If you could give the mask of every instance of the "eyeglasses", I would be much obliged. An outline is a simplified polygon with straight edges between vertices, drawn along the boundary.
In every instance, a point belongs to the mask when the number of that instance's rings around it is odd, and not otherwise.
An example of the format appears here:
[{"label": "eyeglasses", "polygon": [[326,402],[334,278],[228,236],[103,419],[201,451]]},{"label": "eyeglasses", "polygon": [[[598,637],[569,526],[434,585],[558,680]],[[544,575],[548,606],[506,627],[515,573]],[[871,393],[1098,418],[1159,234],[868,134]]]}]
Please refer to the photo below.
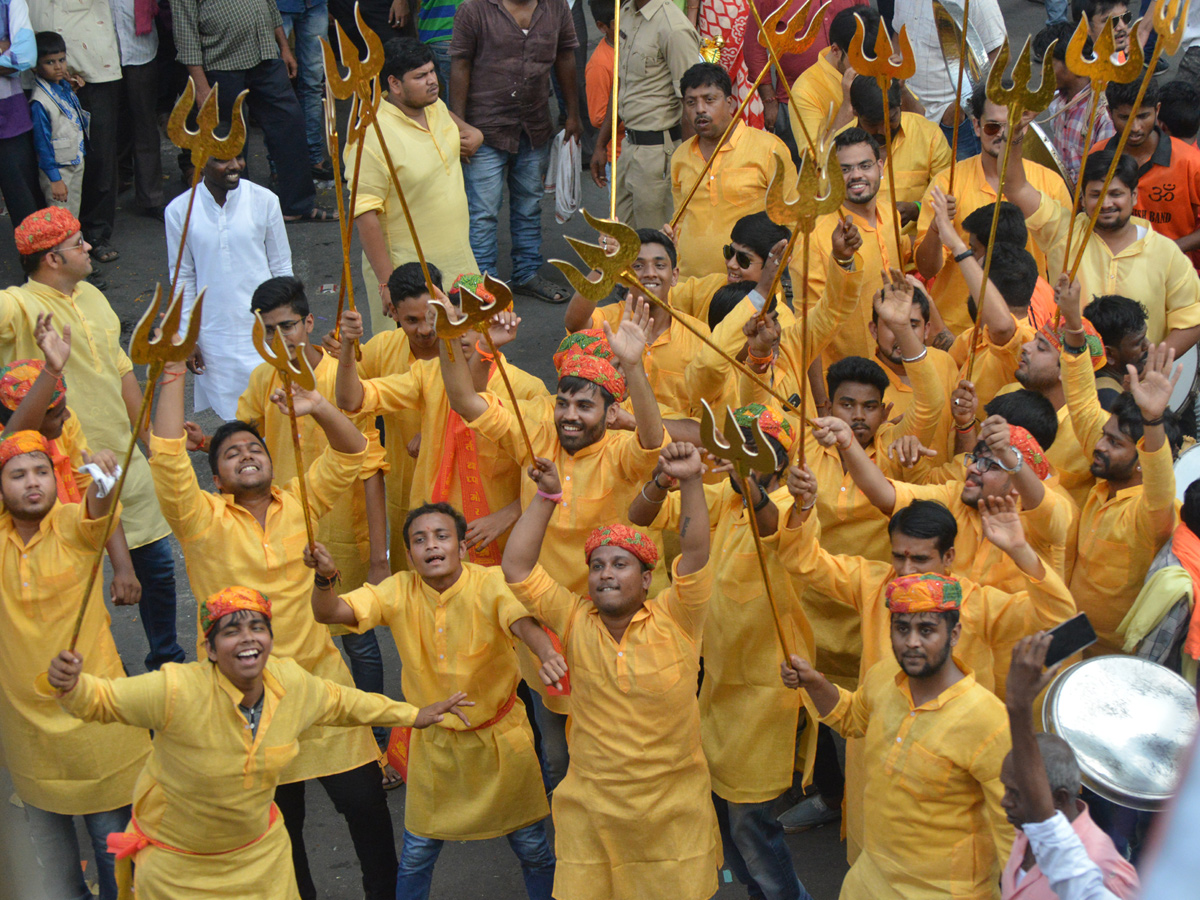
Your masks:
[{"label": "eyeglasses", "polygon": [[844,176],[856,172],[867,173],[878,167],[879,160],[870,160],[854,165],[842,165],[840,168]]},{"label": "eyeglasses", "polygon": [[1109,19],[1115,22],[1119,21],[1128,26],[1133,22],[1133,15],[1132,11],[1128,11],[1123,14],[1110,16]]},{"label": "eyeglasses", "polygon": [[746,251],[738,250],[731,244],[726,244],[723,248],[723,255],[725,260],[728,261],[735,259],[738,266],[743,269],[748,269],[753,263],[750,254]]},{"label": "eyeglasses", "polygon": [[1004,470],[1003,466],[996,458],[972,453],[968,453],[964,455],[965,462],[969,465],[974,464],[981,474],[985,474],[993,470]]},{"label": "eyeglasses", "polygon": [[74,244],[51,251],[55,253],[62,254],[69,251],[81,249],[85,243],[84,239],[81,235],[78,241]]},{"label": "eyeglasses", "polygon": [[267,337],[271,336],[277,331],[284,334],[289,334],[295,330],[303,321],[302,319],[295,319],[271,325],[264,324],[264,330]]},{"label": "eyeglasses", "polygon": [[1004,128],[1004,123],[988,121],[981,124],[981,130],[986,136],[993,137],[1001,133]]}]

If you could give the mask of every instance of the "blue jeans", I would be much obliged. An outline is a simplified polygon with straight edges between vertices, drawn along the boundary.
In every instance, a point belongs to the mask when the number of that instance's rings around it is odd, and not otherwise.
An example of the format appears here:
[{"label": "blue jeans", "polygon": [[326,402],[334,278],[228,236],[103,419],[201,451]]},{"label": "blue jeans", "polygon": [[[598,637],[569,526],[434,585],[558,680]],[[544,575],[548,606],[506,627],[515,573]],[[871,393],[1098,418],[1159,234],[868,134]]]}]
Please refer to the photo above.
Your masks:
[{"label": "blue jeans", "polygon": [[[983,150],[979,137],[975,134],[971,117],[964,111],[960,119],[959,128],[959,141],[957,151],[957,160],[963,160],[977,155]],[[953,148],[953,128],[944,124],[938,123],[949,145]]]},{"label": "blue jeans", "polygon": [[323,53],[320,39],[328,34],[328,7],[324,1],[299,13],[280,12],[285,34],[291,36],[294,28],[296,32],[295,51],[299,68],[297,89],[298,99],[303,111],[306,137],[310,160],[314,166],[324,163],[326,153],[323,105]]},{"label": "blue jeans", "polygon": [[[355,687],[360,690],[380,694],[384,693],[384,668],[379,644],[374,629],[360,634],[348,634],[341,636],[342,647],[349,658],[351,672]],[[373,727],[372,731],[381,749],[386,748],[390,731],[387,727]]]},{"label": "blue jeans", "polygon": [[483,144],[463,169],[470,216],[470,244],[481,273],[488,272],[497,277],[497,229],[504,185],[508,184],[513,267],[511,279],[519,285],[536,274],[544,262],[541,252],[541,202],[544,178],[548,167],[550,143],[538,148],[532,147],[527,135],[522,134],[517,153],[508,153]]},{"label": "blue jeans", "polygon": [[[505,835],[520,863],[529,900],[550,900],[556,861],[546,836],[545,819]],[[416,836],[406,829],[404,833],[395,900],[425,900],[429,897],[434,866],[443,845],[442,840]]]},{"label": "blue jeans", "polygon": [[[83,876],[80,850],[72,816],[45,811],[26,804],[24,810],[34,850],[42,870],[45,895],[54,900],[92,900]],[[83,816],[95,857],[100,900],[117,900],[117,891],[114,874],[115,860],[106,850],[107,834],[124,831],[130,819],[131,807],[125,806],[118,809]]]},{"label": "blue jeans", "polygon": [[132,565],[141,587],[139,611],[150,650],[144,660],[147,671],[155,671],[168,662],[185,662],[185,652],[177,641],[176,618],[176,592],[174,559],[169,538],[165,537],[148,544],[130,550]]},{"label": "blue jeans", "polygon": [[1070,0],[1045,0],[1046,20],[1047,25],[1063,22],[1064,23],[1070,21],[1071,5]]},{"label": "blue jeans", "polygon": [[567,716],[555,712],[547,708],[543,699],[536,691],[531,690],[532,706],[535,722],[539,731],[541,756],[540,761],[545,789],[550,794],[564,778],[569,764],[569,754],[565,732]]},{"label": "blue jeans", "polygon": [[732,803],[712,794],[723,843],[726,864],[740,883],[747,886],[749,897],[770,900],[813,900],[796,875],[789,850],[784,840],[784,832],[772,812],[773,801],[758,803]]}]

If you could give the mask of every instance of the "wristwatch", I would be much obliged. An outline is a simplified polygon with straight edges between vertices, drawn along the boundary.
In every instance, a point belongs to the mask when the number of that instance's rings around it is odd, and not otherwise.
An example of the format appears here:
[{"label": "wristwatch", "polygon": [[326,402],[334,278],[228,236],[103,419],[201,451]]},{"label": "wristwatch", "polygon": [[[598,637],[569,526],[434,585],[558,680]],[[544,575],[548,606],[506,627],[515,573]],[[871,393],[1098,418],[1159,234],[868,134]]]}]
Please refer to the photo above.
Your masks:
[{"label": "wristwatch", "polygon": [[998,456],[995,457],[997,463],[1002,470],[1010,474],[1014,474],[1020,471],[1024,465],[1023,455],[1011,444],[1009,449],[1016,455],[1017,462],[1011,467],[1005,466]]}]

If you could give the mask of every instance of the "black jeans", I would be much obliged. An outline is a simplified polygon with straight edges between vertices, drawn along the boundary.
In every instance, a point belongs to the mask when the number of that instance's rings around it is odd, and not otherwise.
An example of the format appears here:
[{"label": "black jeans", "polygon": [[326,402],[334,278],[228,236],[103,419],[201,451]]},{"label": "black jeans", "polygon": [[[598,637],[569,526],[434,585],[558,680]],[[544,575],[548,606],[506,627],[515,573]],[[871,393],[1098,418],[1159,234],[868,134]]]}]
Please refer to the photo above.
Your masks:
[{"label": "black jeans", "polygon": [[845,782],[832,732],[828,726],[819,723],[817,743],[814,762],[813,783],[826,804],[835,808],[839,805],[844,792]]},{"label": "black jeans", "polygon": [[91,115],[91,119],[81,195],[80,219],[85,240],[94,245],[112,238],[115,220],[118,190],[117,168],[120,106],[122,91],[121,80],[85,84],[78,91],[79,102]]},{"label": "black jeans", "polygon": [[230,117],[235,98],[245,89],[249,89],[248,104],[257,122],[261,126],[269,155],[276,163],[278,174],[278,191],[281,208],[284,216],[308,214],[315,206],[315,194],[307,148],[303,113],[288,76],[286,66],[281,59],[265,60],[248,70],[205,72],[211,86],[219,86],[219,106],[222,119]]},{"label": "black jeans", "polygon": [[[405,27],[398,29],[392,28],[388,20],[391,4],[390,0],[358,0],[360,12],[368,28],[376,33],[382,43],[386,44],[392,38],[402,36],[416,36],[415,14],[411,15]],[[334,20],[341,26],[358,50],[360,57],[366,52],[365,44],[361,41],[354,13],[355,0],[329,0],[328,6],[330,18],[330,41],[336,52],[338,45],[333,24]]]},{"label": "black jeans", "polygon": [[[346,820],[362,872],[363,887],[367,900],[394,900],[398,865],[393,830],[380,768],[374,761],[349,771],[316,779],[325,790],[336,809]],[[317,894],[311,876],[303,836],[305,813],[305,781],[277,786],[274,801],[283,815],[292,846],[292,856],[301,900],[315,900]]]},{"label": "black jeans", "polygon": [[45,206],[39,182],[35,148],[31,130],[8,138],[0,138],[0,183],[0,190],[14,228],[28,216]]}]

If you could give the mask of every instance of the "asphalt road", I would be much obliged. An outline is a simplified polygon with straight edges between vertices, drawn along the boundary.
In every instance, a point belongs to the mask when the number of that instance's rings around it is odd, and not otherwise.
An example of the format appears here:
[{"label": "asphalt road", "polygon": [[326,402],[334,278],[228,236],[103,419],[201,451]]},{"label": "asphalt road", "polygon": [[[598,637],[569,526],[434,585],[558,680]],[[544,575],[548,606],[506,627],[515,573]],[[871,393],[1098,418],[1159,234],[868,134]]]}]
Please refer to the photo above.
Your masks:
[{"label": "asphalt road", "polygon": [[[157,283],[169,284],[162,222],[138,215],[130,190],[122,195],[113,243],[122,257],[109,265],[96,264],[108,282],[107,296],[121,320],[126,339],[145,309]],[[522,898],[525,894],[518,863],[502,839],[448,844],[440,857],[431,897],[458,900]],[[345,825],[320,788],[309,789],[306,840],[314,878],[321,900],[347,900],[362,897],[358,867]],[[301,224],[287,226],[295,274],[305,282],[320,335],[331,327],[336,313],[336,292],[321,292],[321,286],[337,284],[342,261],[337,225]],[[505,351],[514,363],[549,382],[554,374],[550,357],[562,334],[562,309],[519,295],[514,303],[522,321],[518,339]],[[835,825],[788,838],[798,873],[815,900],[835,900],[846,869],[844,850]],[[19,809],[0,801],[0,896],[32,900],[60,900],[44,897],[36,881],[36,862],[25,841]],[[543,204],[543,255],[578,262],[565,237],[595,238],[578,214],[562,227],[555,222],[552,198]],[[146,641],[135,609],[113,608],[113,632],[130,674],[141,673]],[[193,659],[196,608],[177,546],[176,567],[180,643]],[[1043,6],[1030,0],[1000,0],[1014,40],[1039,29],[1044,18]],[[24,282],[11,238],[11,223],[0,217],[0,284]],[[248,179],[265,184],[268,170],[260,131],[251,129]],[[380,631],[390,694],[399,693],[399,661],[391,637]],[[607,215],[608,197],[584,175],[582,206],[599,215]],[[169,198],[183,190],[175,163],[175,148],[163,137],[163,157]],[[510,273],[507,209],[501,211],[500,262],[502,278]],[[396,835],[402,833],[404,788],[388,794]],[[351,254],[356,294],[365,296],[359,265],[360,251],[356,239]],[[725,871],[718,899],[746,896]],[[210,410],[195,417],[209,431],[219,423]],[[212,487],[206,464],[198,458],[197,472],[202,485]],[[318,203],[332,207],[336,201],[328,186],[318,194]],[[12,794],[5,772],[0,771],[0,797]],[[565,284],[558,270],[547,264],[541,274]]]}]

